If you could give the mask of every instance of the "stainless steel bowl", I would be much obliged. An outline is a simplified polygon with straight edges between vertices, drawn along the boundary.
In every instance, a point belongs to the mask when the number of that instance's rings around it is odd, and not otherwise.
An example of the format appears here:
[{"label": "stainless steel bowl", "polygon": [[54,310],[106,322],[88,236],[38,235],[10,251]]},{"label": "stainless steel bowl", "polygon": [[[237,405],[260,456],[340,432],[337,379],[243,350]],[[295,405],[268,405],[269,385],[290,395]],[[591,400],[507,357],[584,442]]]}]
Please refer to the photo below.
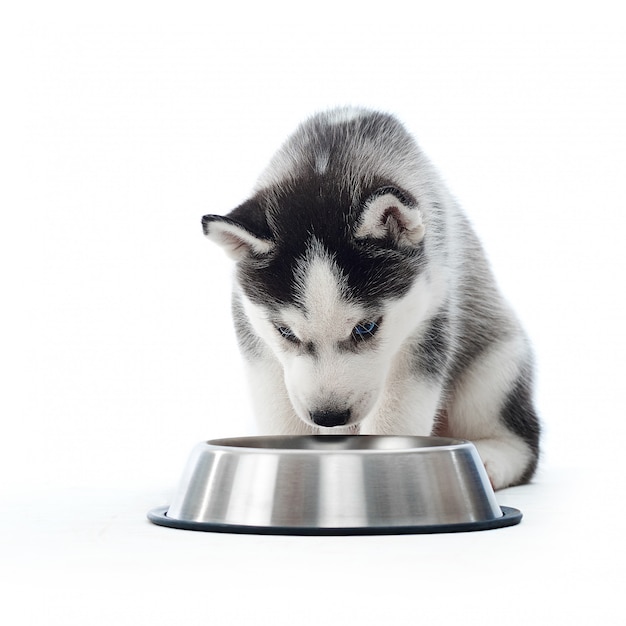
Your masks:
[{"label": "stainless steel bowl", "polygon": [[519,510],[498,506],[492,487],[474,445],[464,440],[430,437],[357,435],[353,436],[326,435],[322,436],[288,436],[218,439],[198,444],[193,451],[171,506],[151,510],[148,516],[153,523],[177,528],[225,532],[281,534],[379,534],[452,532],[488,529],[518,524],[522,517]]}]

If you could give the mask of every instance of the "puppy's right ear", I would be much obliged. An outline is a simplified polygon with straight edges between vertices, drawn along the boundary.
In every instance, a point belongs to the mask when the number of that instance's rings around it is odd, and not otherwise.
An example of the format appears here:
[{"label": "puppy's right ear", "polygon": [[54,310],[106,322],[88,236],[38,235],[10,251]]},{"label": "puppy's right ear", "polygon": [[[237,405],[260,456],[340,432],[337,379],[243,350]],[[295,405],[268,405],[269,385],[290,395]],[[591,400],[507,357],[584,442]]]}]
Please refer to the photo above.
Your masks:
[{"label": "puppy's right ear", "polygon": [[230,257],[237,261],[241,260],[253,254],[262,255],[270,253],[274,248],[274,243],[271,238],[264,216],[256,203],[250,201],[233,210],[228,216],[210,215],[205,215],[202,219],[204,234],[211,240],[221,246]]}]

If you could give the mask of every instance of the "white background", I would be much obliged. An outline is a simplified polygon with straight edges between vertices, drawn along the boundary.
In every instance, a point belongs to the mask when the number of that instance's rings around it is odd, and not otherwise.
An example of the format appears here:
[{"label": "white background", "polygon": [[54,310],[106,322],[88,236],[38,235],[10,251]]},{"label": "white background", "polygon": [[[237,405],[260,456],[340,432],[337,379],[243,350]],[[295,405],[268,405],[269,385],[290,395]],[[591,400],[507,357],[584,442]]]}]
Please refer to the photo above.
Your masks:
[{"label": "white background", "polygon": [[[569,623],[575,618],[607,624],[623,623],[624,614],[611,600],[623,592],[623,461],[624,289],[626,49],[623,21],[615,3],[461,3],[355,2],[279,3],[127,2],[24,2],[0,9],[0,225],[2,372],[0,461],[2,558],[5,624],[126,624],[359,623],[370,619],[385,623]],[[190,449],[202,439],[251,433],[253,426],[229,314],[230,261],[202,237],[200,218],[205,212],[226,213],[245,199],[264,163],[299,121],[317,110],[344,103],[376,107],[399,115],[444,175],[483,239],[501,286],[523,320],[535,345],[539,369],[537,400],[545,425],[543,465],[533,485],[500,492],[497,499],[526,513],[521,526],[487,533],[407,537],[299,538],[208,535],[163,529],[144,521],[147,509],[168,503]]]}]

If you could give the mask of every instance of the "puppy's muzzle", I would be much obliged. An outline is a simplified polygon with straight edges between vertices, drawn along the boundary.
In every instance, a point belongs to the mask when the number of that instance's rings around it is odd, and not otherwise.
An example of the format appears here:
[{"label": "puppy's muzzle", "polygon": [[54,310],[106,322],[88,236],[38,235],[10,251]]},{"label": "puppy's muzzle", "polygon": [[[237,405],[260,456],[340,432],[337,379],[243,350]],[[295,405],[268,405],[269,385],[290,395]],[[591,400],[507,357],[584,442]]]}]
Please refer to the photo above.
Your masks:
[{"label": "puppy's muzzle", "polygon": [[350,409],[341,412],[333,411],[311,411],[310,416],[315,424],[322,427],[331,427],[342,426],[346,424],[350,417]]}]

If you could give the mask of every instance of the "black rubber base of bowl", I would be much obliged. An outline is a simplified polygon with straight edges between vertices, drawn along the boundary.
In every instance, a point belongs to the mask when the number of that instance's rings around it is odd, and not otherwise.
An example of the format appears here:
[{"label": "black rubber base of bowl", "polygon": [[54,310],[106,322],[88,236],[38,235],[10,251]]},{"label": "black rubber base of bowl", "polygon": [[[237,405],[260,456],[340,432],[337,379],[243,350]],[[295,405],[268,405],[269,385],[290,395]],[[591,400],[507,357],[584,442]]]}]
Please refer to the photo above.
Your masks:
[{"label": "black rubber base of bowl", "polygon": [[160,507],[152,510],[147,514],[148,519],[155,524],[168,527],[186,530],[226,533],[276,535],[329,536],[368,535],[423,534],[467,532],[472,531],[479,531],[512,526],[520,523],[523,514],[518,510],[508,507],[501,507],[502,516],[492,520],[450,524],[402,526],[370,527],[291,527],[257,526],[197,522],[174,519],[167,516],[168,507]]}]

